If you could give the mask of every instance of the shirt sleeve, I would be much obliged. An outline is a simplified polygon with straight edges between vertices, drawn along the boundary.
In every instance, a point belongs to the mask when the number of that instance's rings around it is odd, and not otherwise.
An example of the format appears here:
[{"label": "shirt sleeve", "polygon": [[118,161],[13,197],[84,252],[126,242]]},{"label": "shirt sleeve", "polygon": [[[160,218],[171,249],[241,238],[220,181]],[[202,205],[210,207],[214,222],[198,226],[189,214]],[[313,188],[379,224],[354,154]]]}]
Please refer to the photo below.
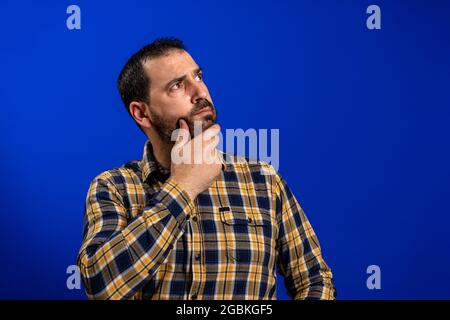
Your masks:
[{"label": "shirt sleeve", "polygon": [[277,243],[277,249],[278,253],[277,264],[279,272],[284,276],[285,286],[290,296],[295,299],[314,299],[333,300],[336,296],[333,280],[332,272],[322,257],[320,245],[317,237],[303,210],[285,181],[280,175],[275,174],[276,186],[277,220],[279,227],[279,235]]},{"label": "shirt sleeve", "polygon": [[86,199],[83,240],[79,253],[77,261],[87,294],[90,299],[129,299],[141,289],[156,272],[159,267],[171,251],[187,220],[187,216],[194,210],[194,206],[187,193],[173,180],[169,178],[158,192],[154,194],[140,215],[134,218],[128,218],[122,197],[110,179],[101,175],[92,181]]}]

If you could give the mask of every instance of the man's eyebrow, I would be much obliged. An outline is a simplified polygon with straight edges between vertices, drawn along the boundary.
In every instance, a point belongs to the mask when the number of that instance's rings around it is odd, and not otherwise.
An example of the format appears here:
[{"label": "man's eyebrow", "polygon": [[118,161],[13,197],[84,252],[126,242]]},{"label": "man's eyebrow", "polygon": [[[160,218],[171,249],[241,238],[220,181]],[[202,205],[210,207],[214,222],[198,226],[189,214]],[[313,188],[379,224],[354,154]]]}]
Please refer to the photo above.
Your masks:
[{"label": "man's eyebrow", "polygon": [[[182,81],[186,79],[187,75],[183,75],[181,76],[171,80],[167,83],[166,88],[169,88],[174,84],[178,82]],[[199,67],[195,69],[193,73],[196,74],[202,73],[202,69],[203,68]]]}]

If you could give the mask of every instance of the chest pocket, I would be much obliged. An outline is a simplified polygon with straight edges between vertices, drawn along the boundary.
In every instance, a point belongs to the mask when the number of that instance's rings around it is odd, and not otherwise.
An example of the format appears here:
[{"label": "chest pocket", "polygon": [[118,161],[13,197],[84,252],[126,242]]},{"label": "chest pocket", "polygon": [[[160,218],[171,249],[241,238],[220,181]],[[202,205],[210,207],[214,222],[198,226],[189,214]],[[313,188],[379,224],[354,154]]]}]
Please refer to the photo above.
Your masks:
[{"label": "chest pocket", "polygon": [[228,207],[224,208],[221,208],[221,221],[227,225],[259,226],[271,226],[270,212],[266,211],[261,211],[257,213],[251,213],[250,209],[248,213],[242,209],[234,209],[232,210]]},{"label": "chest pocket", "polygon": [[250,208],[245,210],[241,208],[227,208],[220,209],[220,216],[226,236],[226,251],[229,261],[236,264],[238,270],[245,271],[249,271],[252,266],[256,266],[266,268],[270,268],[273,264],[275,253],[275,242],[277,229],[276,224],[270,215],[270,211],[259,208]]}]

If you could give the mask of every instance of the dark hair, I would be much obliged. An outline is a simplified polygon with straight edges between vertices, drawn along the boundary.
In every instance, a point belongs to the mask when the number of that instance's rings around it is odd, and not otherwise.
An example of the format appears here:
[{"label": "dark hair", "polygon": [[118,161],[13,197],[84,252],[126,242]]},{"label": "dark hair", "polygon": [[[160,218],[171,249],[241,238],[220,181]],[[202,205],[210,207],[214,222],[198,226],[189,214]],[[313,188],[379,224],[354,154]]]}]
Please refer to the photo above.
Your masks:
[{"label": "dark hair", "polygon": [[171,37],[157,39],[151,43],[143,47],[130,58],[122,69],[117,81],[119,92],[122,100],[129,114],[130,114],[129,106],[132,101],[139,101],[149,103],[150,98],[149,96],[150,80],[147,75],[144,68],[143,63],[151,59],[163,56],[174,50],[186,50],[185,46],[181,40]]}]

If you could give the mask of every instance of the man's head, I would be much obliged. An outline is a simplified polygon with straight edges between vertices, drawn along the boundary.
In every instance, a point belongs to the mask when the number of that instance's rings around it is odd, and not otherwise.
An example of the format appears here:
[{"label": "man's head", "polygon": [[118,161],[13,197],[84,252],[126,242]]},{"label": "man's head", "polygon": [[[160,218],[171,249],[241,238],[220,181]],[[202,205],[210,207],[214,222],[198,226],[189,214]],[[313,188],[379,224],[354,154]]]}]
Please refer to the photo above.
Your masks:
[{"label": "man's head", "polygon": [[131,57],[123,68],[118,79],[118,87],[123,102],[129,113],[145,134],[152,139],[159,139],[166,144],[173,144],[171,137],[172,131],[177,128],[179,119],[184,119],[187,123],[193,136],[194,121],[201,121],[204,131],[216,122],[216,111],[206,85],[203,81],[203,75],[201,69],[186,50],[184,45],[180,40],[173,38],[161,38],[146,46],[141,49]]}]

